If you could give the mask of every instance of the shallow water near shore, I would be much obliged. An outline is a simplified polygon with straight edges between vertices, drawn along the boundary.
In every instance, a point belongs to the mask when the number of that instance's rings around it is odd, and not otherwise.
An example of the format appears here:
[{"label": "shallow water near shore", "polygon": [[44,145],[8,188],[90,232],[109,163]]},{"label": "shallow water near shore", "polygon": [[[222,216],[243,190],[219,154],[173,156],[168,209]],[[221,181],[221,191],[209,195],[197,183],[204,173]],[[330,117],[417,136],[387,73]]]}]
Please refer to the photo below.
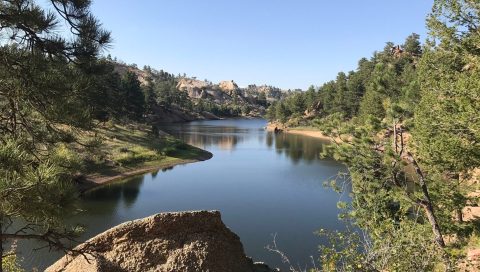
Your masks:
[{"label": "shallow water near shore", "polygon": [[[346,193],[340,195],[323,186],[323,182],[331,180],[340,172],[346,171],[345,167],[339,163],[330,159],[319,159],[319,153],[327,142],[314,138],[300,135],[276,134],[265,131],[266,121],[262,119],[241,120],[198,121],[189,123],[170,125],[160,128],[190,144],[207,150],[213,153],[213,158],[207,161],[183,165],[132,178],[96,189],[86,194],[81,201],[81,207],[85,212],[68,219],[69,222],[84,224],[87,230],[81,238],[84,240],[123,222],[144,217],[161,212],[191,210],[219,210],[226,225],[241,238],[247,255],[252,257],[255,261],[263,261],[274,267],[285,268],[280,257],[266,250],[265,246],[272,243],[272,235],[276,233],[276,241],[279,248],[287,254],[294,265],[298,264],[302,267],[311,264],[310,256],[317,256],[318,245],[325,241],[314,235],[317,229],[343,229],[343,223],[337,219],[339,211],[336,206],[338,200],[349,201]],[[18,245],[22,251],[23,263],[27,270],[36,267],[42,270],[59,258],[61,254],[42,250],[31,254],[29,249],[36,245],[28,244]]]}]

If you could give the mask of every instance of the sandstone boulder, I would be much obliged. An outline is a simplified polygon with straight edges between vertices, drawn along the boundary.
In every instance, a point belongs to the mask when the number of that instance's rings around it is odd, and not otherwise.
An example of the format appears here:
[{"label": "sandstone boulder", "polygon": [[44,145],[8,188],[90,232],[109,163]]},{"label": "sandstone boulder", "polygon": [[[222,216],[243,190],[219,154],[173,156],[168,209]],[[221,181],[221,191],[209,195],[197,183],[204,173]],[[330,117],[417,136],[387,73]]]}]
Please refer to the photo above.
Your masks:
[{"label": "sandstone boulder", "polygon": [[246,257],[242,245],[238,236],[225,226],[218,211],[199,211],[193,212],[163,213],[124,223],[102,233],[75,248],[85,254],[72,256],[65,256],[46,270],[50,272],[64,271],[69,272],[100,271],[104,272],[123,271],[152,271],[179,272],[183,271],[240,272],[275,271],[262,264],[254,264],[250,258]]}]

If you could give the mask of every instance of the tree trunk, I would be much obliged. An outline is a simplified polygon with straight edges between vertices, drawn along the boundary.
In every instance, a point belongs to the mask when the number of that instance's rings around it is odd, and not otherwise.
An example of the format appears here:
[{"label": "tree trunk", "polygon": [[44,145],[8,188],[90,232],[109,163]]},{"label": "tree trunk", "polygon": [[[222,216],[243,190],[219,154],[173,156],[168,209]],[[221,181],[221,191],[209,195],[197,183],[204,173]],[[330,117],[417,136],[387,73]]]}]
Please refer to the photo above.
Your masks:
[{"label": "tree trunk", "polygon": [[435,238],[436,243],[441,247],[444,248],[445,244],[441,230],[435,215],[433,207],[424,175],[421,169],[411,153],[407,151],[407,158],[409,162],[411,162],[419,179],[419,183],[421,187],[424,198],[423,200],[419,200],[418,203],[420,205],[424,208],[426,214],[430,224],[431,224],[432,228]]},{"label": "tree trunk", "polygon": [[[462,207],[458,207],[456,210],[456,218],[458,222],[463,223],[463,216]],[[460,191],[460,185],[461,183],[460,176],[458,173],[454,175],[455,181],[456,179],[458,191]],[[466,204],[464,203],[461,205],[463,206]]]},{"label": "tree trunk", "polygon": [[435,241],[439,246],[443,248],[445,247],[445,243],[439,226],[432,206],[430,202],[427,201],[425,202],[422,201],[421,205],[425,211],[426,214],[433,231],[435,237]]}]

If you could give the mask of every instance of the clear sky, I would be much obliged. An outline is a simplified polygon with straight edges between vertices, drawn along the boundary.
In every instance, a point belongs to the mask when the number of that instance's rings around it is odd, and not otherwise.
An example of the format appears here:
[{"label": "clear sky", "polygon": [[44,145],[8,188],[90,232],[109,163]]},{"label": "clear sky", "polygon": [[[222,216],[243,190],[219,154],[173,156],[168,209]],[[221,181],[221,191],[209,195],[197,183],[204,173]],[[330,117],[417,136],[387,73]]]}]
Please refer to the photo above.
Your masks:
[{"label": "clear sky", "polygon": [[381,0],[239,0],[93,0],[93,12],[108,30],[112,31],[114,42],[110,54],[128,63],[136,63],[140,68],[147,64],[156,69],[162,69],[175,74],[182,73],[215,82],[233,79],[241,86],[249,84],[267,84],[285,88],[306,88],[310,85],[319,85],[334,78],[339,71],[354,70],[360,57],[370,57],[373,51],[382,49],[387,41],[401,43],[406,36],[414,32],[425,38],[425,20],[434,0],[405,0],[401,1]]}]

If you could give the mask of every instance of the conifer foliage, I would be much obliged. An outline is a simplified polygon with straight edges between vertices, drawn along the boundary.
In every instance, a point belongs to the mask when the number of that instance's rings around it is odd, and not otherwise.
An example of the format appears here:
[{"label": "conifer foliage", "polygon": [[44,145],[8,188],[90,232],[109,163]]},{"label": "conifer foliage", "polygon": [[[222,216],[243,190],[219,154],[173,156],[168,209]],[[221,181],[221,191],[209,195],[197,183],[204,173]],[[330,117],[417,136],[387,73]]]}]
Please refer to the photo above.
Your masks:
[{"label": "conifer foliage", "polygon": [[[16,240],[29,239],[38,240],[51,249],[69,251],[69,242],[78,234],[79,228],[65,226],[62,219],[66,213],[76,212],[75,201],[76,194],[69,180],[70,174],[77,170],[74,155],[61,143],[67,143],[75,140],[74,128],[89,129],[92,125],[93,115],[104,105],[91,103],[98,95],[96,87],[101,78],[99,58],[102,49],[109,45],[110,33],[102,28],[99,22],[89,11],[90,1],[74,0],[53,0],[49,2],[50,9],[46,10],[30,0],[1,0],[0,5],[0,179],[0,251],[2,258],[9,254],[4,246]],[[61,23],[65,23],[70,34],[61,36]]]},{"label": "conifer foliage", "polygon": [[[367,233],[365,241],[356,240],[355,251],[337,251],[334,244],[331,248],[322,246],[322,258],[326,270],[344,269],[348,267],[371,271],[412,271],[455,270],[460,259],[466,257],[457,251],[467,246],[472,237],[478,237],[478,221],[463,221],[462,208],[477,202],[467,196],[474,189],[469,183],[473,172],[480,167],[480,33],[480,6],[478,1],[464,0],[436,0],[426,22],[431,33],[425,44],[421,46],[419,34],[411,34],[401,46],[388,42],[382,51],[375,52],[370,59],[360,59],[357,70],[347,73],[339,73],[336,79],[318,88],[287,98],[268,109],[268,117],[273,121],[282,122],[290,126],[304,125],[315,126],[331,137],[334,143],[324,153],[344,162],[348,166],[353,195],[351,206],[341,205],[346,208],[344,217]],[[456,237],[455,242],[447,245],[445,237]],[[352,245],[347,241],[342,241],[348,247]],[[306,100],[310,102],[302,104],[297,102]],[[357,263],[344,263],[353,260]]]}]

